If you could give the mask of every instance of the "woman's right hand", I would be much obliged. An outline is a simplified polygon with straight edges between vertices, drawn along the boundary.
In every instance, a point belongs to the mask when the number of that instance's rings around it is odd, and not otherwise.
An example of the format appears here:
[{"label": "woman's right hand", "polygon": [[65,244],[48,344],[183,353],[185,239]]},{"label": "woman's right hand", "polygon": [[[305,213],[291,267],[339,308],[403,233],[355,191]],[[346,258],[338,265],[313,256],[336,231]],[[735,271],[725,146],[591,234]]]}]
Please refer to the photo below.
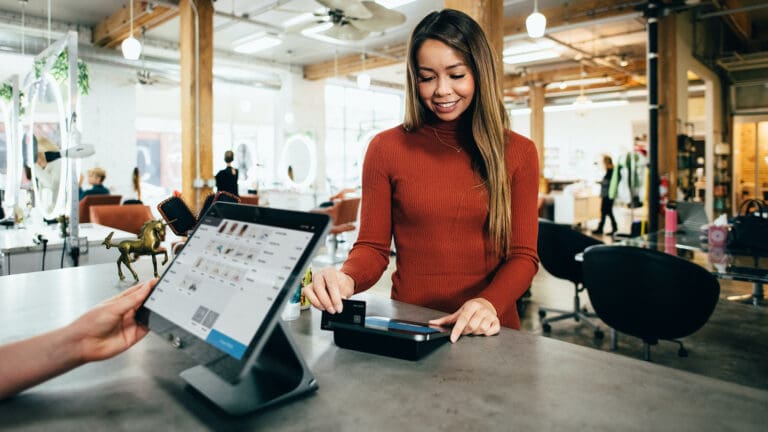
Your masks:
[{"label": "woman's right hand", "polygon": [[342,311],[343,307],[341,300],[349,297],[354,294],[354,288],[355,282],[350,276],[332,267],[329,267],[313,274],[312,282],[303,288],[303,293],[307,298],[311,304],[320,310],[327,311],[332,314],[338,313]]}]

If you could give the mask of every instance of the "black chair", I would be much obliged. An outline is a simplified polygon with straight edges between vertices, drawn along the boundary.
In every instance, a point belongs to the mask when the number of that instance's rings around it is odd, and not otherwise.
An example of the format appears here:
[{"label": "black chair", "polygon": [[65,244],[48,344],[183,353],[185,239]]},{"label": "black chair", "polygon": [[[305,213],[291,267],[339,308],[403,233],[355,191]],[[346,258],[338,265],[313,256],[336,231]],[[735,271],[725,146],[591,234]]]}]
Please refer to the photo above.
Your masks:
[{"label": "black chair", "polygon": [[642,339],[644,343],[644,360],[650,360],[650,345],[655,345],[660,340],[671,340],[679,345],[678,355],[685,357],[687,353],[682,342],[675,339],[687,336],[695,332],[705,324],[713,312],[719,297],[720,288],[717,278],[704,268],[688,260],[655,250],[626,246],[613,245],[589,247],[585,252],[583,266],[585,283],[589,288],[588,293],[592,306],[604,323],[618,331]]},{"label": "black chair", "polygon": [[[571,281],[574,285],[574,307],[572,311],[541,307],[539,309],[539,315],[542,319],[542,330],[546,333],[551,331],[551,322],[572,318],[578,322],[583,322],[594,328],[594,338],[601,339],[604,335],[598,325],[587,318],[595,318],[596,315],[581,309],[579,294],[585,289],[581,263],[575,260],[576,254],[582,252],[588,247],[602,243],[601,241],[580,232],[567,225],[556,224],[545,219],[539,218],[538,254],[541,264],[549,273],[558,278]],[[545,318],[549,311],[560,314],[550,318]]]}]

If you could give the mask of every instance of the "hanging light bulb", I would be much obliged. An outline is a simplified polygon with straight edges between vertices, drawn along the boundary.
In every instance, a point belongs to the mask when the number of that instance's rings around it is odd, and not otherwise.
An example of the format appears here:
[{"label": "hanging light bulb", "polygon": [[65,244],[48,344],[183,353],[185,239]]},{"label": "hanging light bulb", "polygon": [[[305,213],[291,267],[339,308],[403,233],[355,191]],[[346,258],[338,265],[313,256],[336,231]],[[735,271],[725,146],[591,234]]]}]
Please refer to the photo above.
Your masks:
[{"label": "hanging light bulb", "polygon": [[581,69],[580,92],[579,96],[575,100],[573,104],[577,109],[577,113],[583,115],[590,106],[592,102],[584,93],[584,79],[586,78],[586,74],[584,71],[584,67],[582,62],[580,65]]},{"label": "hanging light bulb", "polygon": [[538,11],[538,0],[534,0],[534,9],[533,13],[528,16],[526,20],[526,26],[527,32],[529,37],[534,38],[538,38],[543,36],[545,32],[546,26],[546,17]]},{"label": "hanging light bulb", "polygon": [[357,75],[357,85],[360,90],[365,90],[369,89],[371,83],[371,79],[370,75],[365,72],[365,60],[366,56],[364,52],[361,57],[362,61],[362,72]]},{"label": "hanging light bulb", "polygon": [[141,52],[141,45],[139,41],[134,37],[133,26],[133,0],[130,0],[130,36],[124,40],[121,45],[121,48],[124,58],[130,60],[138,60],[140,56]]}]

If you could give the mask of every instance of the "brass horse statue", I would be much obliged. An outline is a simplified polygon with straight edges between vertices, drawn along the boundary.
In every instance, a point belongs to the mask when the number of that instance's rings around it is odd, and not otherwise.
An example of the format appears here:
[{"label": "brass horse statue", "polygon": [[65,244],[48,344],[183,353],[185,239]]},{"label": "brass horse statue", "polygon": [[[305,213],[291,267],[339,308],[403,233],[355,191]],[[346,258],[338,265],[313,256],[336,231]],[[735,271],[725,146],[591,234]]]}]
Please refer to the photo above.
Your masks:
[{"label": "brass horse statue", "polygon": [[166,224],[159,220],[149,220],[141,228],[137,240],[124,240],[116,244],[111,241],[114,232],[111,232],[102,243],[106,248],[115,247],[120,251],[120,255],[117,261],[118,273],[120,280],[126,280],[121,268],[121,263],[125,265],[131,273],[136,281],[138,281],[138,277],[131,265],[140,255],[150,255],[152,259],[154,270],[154,276],[158,278],[156,255],[160,254],[164,254],[163,266],[168,260],[168,255],[166,250],[160,248],[161,241],[164,241],[166,232]]}]

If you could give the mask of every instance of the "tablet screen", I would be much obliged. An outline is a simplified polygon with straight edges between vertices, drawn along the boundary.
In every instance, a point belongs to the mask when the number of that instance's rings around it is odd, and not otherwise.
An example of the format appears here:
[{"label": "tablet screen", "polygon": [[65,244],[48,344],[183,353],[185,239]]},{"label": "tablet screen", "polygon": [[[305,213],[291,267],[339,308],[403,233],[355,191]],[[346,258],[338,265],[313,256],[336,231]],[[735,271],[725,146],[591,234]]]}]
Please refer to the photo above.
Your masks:
[{"label": "tablet screen", "polygon": [[274,304],[282,299],[281,292],[293,275],[303,269],[295,269],[312,242],[314,236],[319,236],[316,225],[308,224],[291,227],[269,225],[216,216],[215,212],[204,217],[192,236],[158,283],[143,306],[235,359],[241,360]]}]

